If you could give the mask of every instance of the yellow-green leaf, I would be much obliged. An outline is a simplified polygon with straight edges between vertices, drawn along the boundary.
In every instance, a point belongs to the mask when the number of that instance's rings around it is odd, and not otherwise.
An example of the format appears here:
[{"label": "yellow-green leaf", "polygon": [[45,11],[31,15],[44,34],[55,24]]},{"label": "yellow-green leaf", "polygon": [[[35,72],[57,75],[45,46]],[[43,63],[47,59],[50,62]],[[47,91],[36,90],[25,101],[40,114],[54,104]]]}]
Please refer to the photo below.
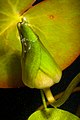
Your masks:
[{"label": "yellow-green leaf", "polygon": [[42,2],[33,7],[31,7],[32,3],[36,0],[0,0],[0,87],[13,87],[20,86],[22,85],[21,72],[21,65],[20,61],[21,51],[21,45],[20,41],[18,37],[17,26],[17,22],[20,22],[22,17],[25,16],[30,25],[38,36],[43,44],[47,49],[62,69],[63,70],[64,69],[74,61],[79,54],[80,50],[80,5],[80,1],[78,0],[66,0],[68,1],[62,0],[45,0]]},{"label": "yellow-green leaf", "polygon": [[0,0],[0,87],[18,87],[22,85],[21,70],[20,56],[21,54],[21,45],[20,41],[18,37],[17,26],[17,22],[19,22],[22,16],[21,15],[25,9],[28,9],[32,4],[34,0],[23,0],[25,1],[19,0]]},{"label": "yellow-green leaf", "polygon": [[78,117],[69,112],[55,108],[49,108],[45,110],[42,110],[44,111],[39,110],[33,113],[28,119],[29,120],[38,120],[36,119],[41,120],[80,120]]},{"label": "yellow-green leaf", "polygon": [[47,49],[56,61],[62,69],[64,69],[72,63],[79,54],[80,52],[80,1],[78,0],[46,0],[44,1],[30,9],[25,15],[32,28],[33,28],[36,34],[38,34],[38,35],[40,39],[43,44]]}]

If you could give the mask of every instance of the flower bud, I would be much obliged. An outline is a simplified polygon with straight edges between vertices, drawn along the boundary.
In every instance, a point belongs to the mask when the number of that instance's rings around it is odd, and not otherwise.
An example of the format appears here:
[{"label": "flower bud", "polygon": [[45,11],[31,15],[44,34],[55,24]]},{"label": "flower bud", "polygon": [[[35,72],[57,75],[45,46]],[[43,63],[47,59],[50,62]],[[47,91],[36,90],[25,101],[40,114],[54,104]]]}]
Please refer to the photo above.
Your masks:
[{"label": "flower bud", "polygon": [[62,73],[61,70],[47,50],[42,44],[39,39],[39,38],[34,32],[31,28],[26,21],[23,20],[22,22],[18,23],[18,29],[21,40],[22,46],[22,54],[21,58],[22,66],[22,79],[25,85],[31,88],[43,89],[46,88],[50,87],[54,84],[59,82],[61,78]]}]

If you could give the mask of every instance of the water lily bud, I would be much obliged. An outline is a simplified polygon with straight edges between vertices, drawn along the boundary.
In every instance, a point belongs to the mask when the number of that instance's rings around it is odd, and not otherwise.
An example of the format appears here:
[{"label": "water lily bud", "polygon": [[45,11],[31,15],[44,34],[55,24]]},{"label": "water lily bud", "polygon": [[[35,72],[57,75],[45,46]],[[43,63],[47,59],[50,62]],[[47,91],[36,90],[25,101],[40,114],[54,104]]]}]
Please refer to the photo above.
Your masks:
[{"label": "water lily bud", "polygon": [[31,88],[43,89],[49,87],[50,87],[54,84],[59,82],[61,78],[62,73],[61,70],[47,50],[42,44],[39,39],[39,38],[34,32],[31,28],[26,21],[23,20],[21,23],[18,23],[18,28],[21,40],[22,46],[22,54],[21,58],[22,68],[22,79],[25,85]]}]

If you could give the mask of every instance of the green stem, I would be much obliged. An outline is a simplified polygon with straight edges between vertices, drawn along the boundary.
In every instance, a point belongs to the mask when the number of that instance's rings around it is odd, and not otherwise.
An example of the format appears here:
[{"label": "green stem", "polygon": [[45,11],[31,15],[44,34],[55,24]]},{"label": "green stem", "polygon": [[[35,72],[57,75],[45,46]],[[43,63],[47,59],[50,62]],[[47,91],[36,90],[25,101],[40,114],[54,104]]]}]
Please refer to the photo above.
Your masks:
[{"label": "green stem", "polygon": [[45,98],[43,91],[44,90],[40,90],[42,99],[43,104],[45,109],[47,108],[47,106]]},{"label": "green stem", "polygon": [[49,102],[49,103],[53,103],[55,100],[53,94],[51,92],[50,88],[46,88],[42,90],[44,91],[46,97]]},{"label": "green stem", "polygon": [[50,88],[48,88],[44,89],[44,92],[49,103],[54,107],[59,107],[63,104],[64,104],[71,94],[73,90],[78,84],[80,81],[80,72],[71,82],[66,89],[61,97],[57,100],[55,100],[51,92]]},{"label": "green stem", "polygon": [[64,104],[67,99],[68,99],[71,94],[73,90],[78,84],[80,81],[80,72],[71,82],[68,87],[67,87],[65,91],[61,97],[62,98],[60,98],[54,102],[50,104],[54,107],[59,107],[63,104]]}]

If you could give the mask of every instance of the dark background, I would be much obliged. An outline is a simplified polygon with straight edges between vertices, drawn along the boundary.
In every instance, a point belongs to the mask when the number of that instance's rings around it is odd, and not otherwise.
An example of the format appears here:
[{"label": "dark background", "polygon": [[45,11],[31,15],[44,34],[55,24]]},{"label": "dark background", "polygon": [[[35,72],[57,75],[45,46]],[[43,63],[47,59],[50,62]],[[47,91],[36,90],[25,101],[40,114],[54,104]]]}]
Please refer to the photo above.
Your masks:
[{"label": "dark background", "polygon": [[[40,92],[39,90],[35,89],[31,89],[27,87],[22,88],[8,89],[4,89],[0,88],[0,120],[10,120],[8,119],[15,120],[27,120],[27,119],[31,113],[33,113],[42,103]],[[80,72],[80,55],[68,68],[63,71],[63,75],[61,80],[59,84],[57,84],[52,87],[51,88],[54,95],[58,94],[59,93],[64,90],[65,90],[65,89],[73,78]],[[76,114],[76,111],[79,104],[80,106],[80,94],[79,92],[75,92],[77,93],[72,94],[69,98],[65,103],[65,104],[60,107],[60,108],[68,111],[74,114]],[[36,0],[39,2],[42,0]],[[35,5],[37,3],[36,1]]]}]

